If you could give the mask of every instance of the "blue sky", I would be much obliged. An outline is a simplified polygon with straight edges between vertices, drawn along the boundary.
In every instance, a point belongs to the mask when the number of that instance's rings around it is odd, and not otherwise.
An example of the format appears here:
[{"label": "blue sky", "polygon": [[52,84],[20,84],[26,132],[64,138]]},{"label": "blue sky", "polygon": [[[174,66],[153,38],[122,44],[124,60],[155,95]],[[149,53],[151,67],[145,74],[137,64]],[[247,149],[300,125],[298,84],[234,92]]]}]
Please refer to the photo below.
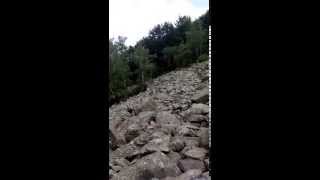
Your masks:
[{"label": "blue sky", "polygon": [[197,7],[208,7],[209,5],[209,0],[192,0],[192,3]]},{"label": "blue sky", "polygon": [[208,0],[109,0],[109,38],[115,38],[118,36],[123,36],[127,37],[126,45],[135,45],[135,43],[143,37],[148,35],[148,33],[155,25],[163,23],[167,21],[172,23],[176,21],[179,15],[181,16],[186,15],[190,16],[193,20],[197,18],[206,12],[209,8],[209,4]]}]

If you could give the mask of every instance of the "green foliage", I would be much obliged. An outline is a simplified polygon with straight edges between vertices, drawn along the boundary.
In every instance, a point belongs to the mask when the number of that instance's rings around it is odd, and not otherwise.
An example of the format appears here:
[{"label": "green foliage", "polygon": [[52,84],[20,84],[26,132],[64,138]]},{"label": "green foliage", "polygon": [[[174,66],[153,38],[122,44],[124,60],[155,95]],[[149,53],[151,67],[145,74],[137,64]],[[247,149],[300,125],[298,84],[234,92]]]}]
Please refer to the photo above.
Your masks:
[{"label": "green foliage", "polygon": [[175,61],[175,57],[174,57],[178,51],[178,46],[167,46],[169,47],[165,47],[162,52],[164,56],[165,60],[166,58],[167,60],[168,67],[166,67],[170,70],[175,69],[177,66],[174,61]]},{"label": "green foliage", "polygon": [[181,44],[177,47],[177,51],[175,57],[174,56],[175,62],[174,60],[175,66],[180,67],[184,67],[192,63],[192,52],[188,46],[187,44]]},{"label": "green foliage", "polygon": [[185,43],[186,41],[186,33],[190,28],[192,24],[191,18],[188,16],[180,16],[176,22],[175,24],[176,26],[177,35],[179,36],[180,40],[180,42]]},{"label": "green foliage", "polygon": [[202,51],[201,50],[202,46],[203,48],[203,41],[205,40],[205,36],[209,36],[202,30],[200,23],[195,22],[191,27],[190,29],[191,30],[186,33],[187,35],[187,44],[188,44],[190,48],[193,53],[193,58],[195,59],[199,57]]},{"label": "green foliage", "polygon": [[145,82],[145,80],[147,80],[152,77],[152,74],[154,70],[154,66],[151,62],[150,59],[149,50],[144,48],[141,46],[137,46],[134,53],[134,60],[138,66],[137,72],[138,72],[140,78],[140,83],[144,84]]},{"label": "green foliage", "polygon": [[109,91],[109,95],[112,97],[117,98],[122,96],[127,92],[124,92],[124,91],[129,83],[129,67],[127,62],[125,58],[125,53],[126,47],[124,43],[125,43],[125,38],[121,37],[118,37],[117,41],[112,40],[114,39],[109,40]]},{"label": "green foliage", "polygon": [[197,62],[201,62],[208,61],[209,58],[208,54],[202,54],[202,55],[198,57]]}]

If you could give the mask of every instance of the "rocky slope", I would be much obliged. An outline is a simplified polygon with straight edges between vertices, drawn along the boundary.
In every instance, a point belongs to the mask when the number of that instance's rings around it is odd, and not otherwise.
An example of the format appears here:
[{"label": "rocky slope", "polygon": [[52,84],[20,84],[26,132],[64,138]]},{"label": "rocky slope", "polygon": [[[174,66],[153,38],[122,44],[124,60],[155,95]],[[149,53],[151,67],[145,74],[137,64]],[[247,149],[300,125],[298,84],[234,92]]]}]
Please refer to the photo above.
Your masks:
[{"label": "rocky slope", "polygon": [[109,171],[110,179],[115,180],[203,180],[207,180],[211,179],[208,172],[209,127],[208,118],[209,109],[208,102],[208,62],[195,64],[190,67],[174,71],[163,75],[153,80],[149,83],[146,91],[139,94],[109,108],[109,126],[110,140],[109,155],[110,159],[109,164]]}]

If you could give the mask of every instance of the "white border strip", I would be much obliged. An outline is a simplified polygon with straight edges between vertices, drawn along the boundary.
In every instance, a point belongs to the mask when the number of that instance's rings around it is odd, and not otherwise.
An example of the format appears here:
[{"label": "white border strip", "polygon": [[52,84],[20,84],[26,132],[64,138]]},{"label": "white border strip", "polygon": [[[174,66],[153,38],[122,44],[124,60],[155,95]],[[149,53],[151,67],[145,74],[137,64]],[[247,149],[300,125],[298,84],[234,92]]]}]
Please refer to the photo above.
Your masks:
[{"label": "white border strip", "polygon": [[209,149],[211,146],[211,25],[209,25],[209,53],[208,51],[209,55],[209,59],[208,61],[209,69],[209,73],[208,71],[209,75]]}]

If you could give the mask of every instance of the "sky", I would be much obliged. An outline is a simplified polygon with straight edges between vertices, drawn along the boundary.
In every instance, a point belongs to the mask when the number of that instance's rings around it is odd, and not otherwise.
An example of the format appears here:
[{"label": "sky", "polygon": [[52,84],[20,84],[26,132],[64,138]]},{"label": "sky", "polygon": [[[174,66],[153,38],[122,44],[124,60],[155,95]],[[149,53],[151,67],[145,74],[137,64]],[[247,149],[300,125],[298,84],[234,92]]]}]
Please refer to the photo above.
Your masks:
[{"label": "sky", "polygon": [[165,22],[169,22],[174,23],[180,15],[182,16],[186,15],[191,17],[193,20],[197,18],[206,12],[209,8],[209,0],[109,0],[109,38],[116,38],[119,36],[123,36],[127,37],[126,45],[135,45],[135,43],[143,37],[147,36],[149,32],[155,25],[164,23]]}]

